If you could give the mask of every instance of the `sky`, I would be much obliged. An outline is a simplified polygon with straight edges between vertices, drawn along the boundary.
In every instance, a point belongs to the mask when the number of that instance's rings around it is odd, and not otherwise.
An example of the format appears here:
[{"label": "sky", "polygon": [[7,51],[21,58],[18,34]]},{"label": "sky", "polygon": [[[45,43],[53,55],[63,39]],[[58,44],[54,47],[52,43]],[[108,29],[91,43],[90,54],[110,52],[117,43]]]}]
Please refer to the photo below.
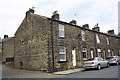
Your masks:
[{"label": "sky", "polygon": [[[118,34],[118,4],[119,0],[1,0],[0,3],[0,37],[3,38],[6,33],[9,37],[15,36],[14,35],[15,33],[18,28],[23,20],[25,16],[25,12],[29,10],[28,9],[34,6],[35,14],[37,14],[48,17],[51,17],[53,12],[56,10],[57,10],[60,15],[60,19],[61,21],[70,22],[71,20],[75,20],[77,21],[77,25],[81,26],[85,24],[89,24],[90,29],[91,29],[98,23],[101,32],[107,33],[108,30],[112,30],[113,29],[115,30],[115,34]],[[76,13],[76,17],[75,15]]]},{"label": "sky", "polygon": [[118,7],[118,14],[119,12],[118,17],[118,25],[119,29],[118,27],[118,33],[120,33],[120,2],[119,0]]}]

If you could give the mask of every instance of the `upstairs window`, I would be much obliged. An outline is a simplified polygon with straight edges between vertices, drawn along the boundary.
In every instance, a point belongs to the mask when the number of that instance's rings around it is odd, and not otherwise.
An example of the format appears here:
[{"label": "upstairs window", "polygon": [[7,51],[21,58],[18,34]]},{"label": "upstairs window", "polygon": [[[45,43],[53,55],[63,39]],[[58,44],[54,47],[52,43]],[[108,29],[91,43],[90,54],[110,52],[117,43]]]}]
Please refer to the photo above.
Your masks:
[{"label": "upstairs window", "polygon": [[59,37],[65,37],[64,29],[64,25],[59,24],[58,28],[59,26]]},{"label": "upstairs window", "polygon": [[109,40],[107,36],[106,41],[107,39],[107,45],[109,45]]},{"label": "upstairs window", "polygon": [[96,35],[96,39],[97,43],[100,43],[100,40],[97,33]]},{"label": "upstairs window", "polygon": [[81,30],[81,35],[82,41],[85,41],[85,31]]},{"label": "upstairs window", "polygon": [[59,46],[59,59],[60,57],[59,61],[66,61],[66,48],[63,46]]}]

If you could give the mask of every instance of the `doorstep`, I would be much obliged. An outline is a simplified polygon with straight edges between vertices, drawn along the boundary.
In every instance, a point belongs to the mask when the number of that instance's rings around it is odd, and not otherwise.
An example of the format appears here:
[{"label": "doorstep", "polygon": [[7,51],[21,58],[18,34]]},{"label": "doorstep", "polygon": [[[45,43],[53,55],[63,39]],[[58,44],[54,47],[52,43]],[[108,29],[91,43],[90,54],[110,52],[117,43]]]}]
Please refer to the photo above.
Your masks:
[{"label": "doorstep", "polygon": [[54,72],[54,74],[59,75],[65,75],[74,73],[79,72],[85,69],[81,68],[77,68],[79,69],[74,69],[63,71],[58,72]]}]

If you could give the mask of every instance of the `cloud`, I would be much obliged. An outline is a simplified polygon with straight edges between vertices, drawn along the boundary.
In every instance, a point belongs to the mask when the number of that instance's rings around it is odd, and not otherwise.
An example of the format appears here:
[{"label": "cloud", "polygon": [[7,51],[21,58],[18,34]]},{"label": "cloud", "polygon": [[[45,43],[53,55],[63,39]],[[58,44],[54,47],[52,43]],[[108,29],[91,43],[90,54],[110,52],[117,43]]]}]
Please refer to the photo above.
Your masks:
[{"label": "cloud", "polygon": [[[2,38],[4,34],[9,34],[7,35],[13,36],[15,32],[21,23],[25,16],[25,13],[30,7],[35,6],[35,13],[38,14],[49,17],[51,17],[53,11],[58,10],[59,13],[62,21],[64,21],[68,22],[73,19],[76,19],[78,24],[80,26],[87,23],[90,25],[90,29],[91,28],[98,22],[101,28],[101,31],[104,32],[105,32],[110,29],[115,29],[116,34],[117,33],[117,29],[118,23],[117,19],[118,15],[117,8],[118,2],[119,0],[84,0],[23,0],[25,1],[17,0],[1,0],[0,5],[0,9],[1,13],[0,18],[0,22],[3,22],[1,23],[0,24],[0,35]],[[74,14],[77,14],[77,16],[74,16]]]}]

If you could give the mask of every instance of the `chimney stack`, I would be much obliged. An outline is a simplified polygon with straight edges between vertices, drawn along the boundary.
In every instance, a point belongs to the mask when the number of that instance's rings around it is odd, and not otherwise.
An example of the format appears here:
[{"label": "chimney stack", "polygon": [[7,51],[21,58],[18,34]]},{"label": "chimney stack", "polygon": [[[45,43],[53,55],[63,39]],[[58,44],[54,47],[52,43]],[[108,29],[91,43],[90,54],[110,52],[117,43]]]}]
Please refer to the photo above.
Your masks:
[{"label": "chimney stack", "polygon": [[100,27],[98,26],[98,22],[94,27],[94,28],[91,29],[95,31],[100,31]]},{"label": "chimney stack", "polygon": [[59,20],[59,15],[57,10],[53,12],[52,19],[57,20]]},{"label": "chimney stack", "polygon": [[110,30],[109,29],[108,34],[114,34],[114,30]]},{"label": "chimney stack", "polygon": [[99,27],[96,27],[92,28],[92,30],[96,31],[100,31]]},{"label": "chimney stack", "polygon": [[4,35],[4,39],[8,38],[8,35]]},{"label": "chimney stack", "polygon": [[26,13],[26,15],[33,14],[35,12],[33,8],[29,8],[29,9]]},{"label": "chimney stack", "polygon": [[71,20],[73,21],[68,22],[74,25],[76,25],[77,24],[76,20]]},{"label": "chimney stack", "polygon": [[120,36],[120,32],[119,31],[118,36]]},{"label": "chimney stack", "polygon": [[85,28],[89,29],[89,24],[85,24],[84,23],[83,28]]}]

